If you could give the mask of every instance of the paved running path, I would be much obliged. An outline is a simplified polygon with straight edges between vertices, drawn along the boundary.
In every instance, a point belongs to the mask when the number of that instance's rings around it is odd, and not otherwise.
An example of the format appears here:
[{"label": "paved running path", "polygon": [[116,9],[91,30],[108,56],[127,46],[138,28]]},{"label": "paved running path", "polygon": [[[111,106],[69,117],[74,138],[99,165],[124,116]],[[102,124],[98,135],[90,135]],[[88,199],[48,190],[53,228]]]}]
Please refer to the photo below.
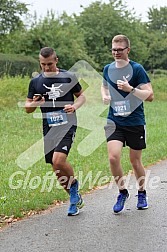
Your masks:
[{"label": "paved running path", "polygon": [[[69,251],[78,252],[136,252],[140,251],[163,252],[167,252],[167,160],[163,160],[145,170],[151,174],[148,177],[147,190],[149,198],[149,209],[141,211],[136,209],[137,198],[134,196],[137,194],[134,175],[132,175],[129,182],[131,198],[127,203],[124,211],[118,215],[112,214],[112,207],[115,202],[117,195],[117,189],[114,185],[112,189],[106,188],[96,190],[91,193],[84,196],[85,203],[86,205],[83,210],[78,216],[72,217],[68,217],[66,213],[67,212],[68,202],[60,207],[55,207],[52,211],[31,217],[15,223],[8,227],[3,229],[0,233],[0,252],[71,252]],[[157,188],[152,189],[153,186]]]}]

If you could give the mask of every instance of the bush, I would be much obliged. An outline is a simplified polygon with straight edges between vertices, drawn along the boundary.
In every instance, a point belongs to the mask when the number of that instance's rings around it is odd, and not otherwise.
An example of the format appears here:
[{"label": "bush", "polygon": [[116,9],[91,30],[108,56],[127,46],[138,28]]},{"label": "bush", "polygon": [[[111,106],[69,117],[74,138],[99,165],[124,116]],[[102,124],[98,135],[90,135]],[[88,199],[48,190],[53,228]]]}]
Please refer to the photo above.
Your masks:
[{"label": "bush", "polygon": [[34,71],[39,71],[39,65],[38,61],[33,58],[29,56],[20,55],[14,54],[0,54],[0,77],[2,77],[5,75],[14,77],[19,75],[20,76],[24,77],[26,75],[31,76]]},{"label": "bush", "polygon": [[165,76],[163,77],[167,76],[167,70],[165,69],[154,69],[146,72],[148,72],[148,73],[154,77],[162,77]]}]

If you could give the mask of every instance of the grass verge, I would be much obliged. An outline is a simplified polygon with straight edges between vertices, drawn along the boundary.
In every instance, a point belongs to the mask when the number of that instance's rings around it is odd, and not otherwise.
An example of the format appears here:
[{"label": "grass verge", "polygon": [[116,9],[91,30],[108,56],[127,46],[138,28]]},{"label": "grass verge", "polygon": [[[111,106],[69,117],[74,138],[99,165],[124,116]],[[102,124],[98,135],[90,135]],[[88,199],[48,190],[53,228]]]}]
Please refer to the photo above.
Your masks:
[{"label": "grass verge", "polygon": [[[21,79],[20,77],[10,79],[6,78],[0,81],[0,100],[2,103],[0,110],[0,117],[1,119],[0,130],[1,135],[0,164],[1,188],[0,193],[0,221],[11,216],[16,217],[22,217],[32,210],[37,211],[45,209],[51,204],[61,201],[67,200],[68,196],[59,185],[53,173],[50,165],[46,165],[43,156],[37,163],[25,170],[19,167],[17,163],[18,156],[42,138],[42,127],[41,120],[34,119],[32,114],[26,114],[24,110],[18,107],[18,101],[26,99],[28,78]],[[166,144],[167,142],[167,133],[166,129],[167,121],[166,113],[167,101],[167,90],[165,78],[153,80],[153,84],[155,95],[155,101],[151,103],[145,103],[145,110],[147,125],[147,149],[143,151],[143,160],[144,166],[148,166],[160,160],[167,158]],[[81,192],[86,192],[90,190],[94,187],[108,183],[111,178],[107,154],[107,149],[105,140],[92,154],[87,157],[79,155],[77,148],[78,145],[90,131],[78,127],[76,138],[68,159],[74,168],[76,174],[80,180]],[[128,148],[124,148],[122,155],[122,164],[125,174],[131,169],[128,155]],[[107,116],[107,110],[103,115]],[[6,93],[4,90],[8,90]],[[10,95],[7,95],[9,91]],[[46,181],[46,175],[48,179]]]}]

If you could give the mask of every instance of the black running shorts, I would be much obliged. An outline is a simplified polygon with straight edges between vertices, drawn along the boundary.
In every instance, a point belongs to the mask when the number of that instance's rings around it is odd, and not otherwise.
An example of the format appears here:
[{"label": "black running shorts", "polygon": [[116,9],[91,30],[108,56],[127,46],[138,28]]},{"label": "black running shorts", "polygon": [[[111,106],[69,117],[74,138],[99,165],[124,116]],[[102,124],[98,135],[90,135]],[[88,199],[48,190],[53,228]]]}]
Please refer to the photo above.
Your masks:
[{"label": "black running shorts", "polygon": [[44,145],[45,159],[46,163],[48,163],[52,164],[52,159],[54,151],[55,152],[59,152],[64,153],[67,155],[68,155],[75,137],[77,126],[72,126],[70,129],[61,127],[60,129],[64,129],[62,130],[57,131],[58,128],[56,127],[52,127],[52,130],[49,131],[47,135],[47,136],[44,137]]},{"label": "black running shorts", "polygon": [[145,125],[133,126],[124,126],[116,125],[113,123],[109,124],[107,124],[104,128],[107,141],[108,142],[113,140],[117,140],[122,142],[124,147],[127,146],[128,146],[132,149],[137,150],[145,149],[146,147],[146,127]]}]

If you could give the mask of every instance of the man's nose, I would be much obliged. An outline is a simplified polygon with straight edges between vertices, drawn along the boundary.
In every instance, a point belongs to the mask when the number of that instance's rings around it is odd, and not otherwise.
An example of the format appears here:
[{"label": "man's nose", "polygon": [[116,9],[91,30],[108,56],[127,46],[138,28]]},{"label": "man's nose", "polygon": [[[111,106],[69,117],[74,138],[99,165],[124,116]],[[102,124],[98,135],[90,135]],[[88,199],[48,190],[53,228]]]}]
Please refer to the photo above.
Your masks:
[{"label": "man's nose", "polygon": [[47,65],[45,65],[45,70],[49,70],[49,66]]}]

